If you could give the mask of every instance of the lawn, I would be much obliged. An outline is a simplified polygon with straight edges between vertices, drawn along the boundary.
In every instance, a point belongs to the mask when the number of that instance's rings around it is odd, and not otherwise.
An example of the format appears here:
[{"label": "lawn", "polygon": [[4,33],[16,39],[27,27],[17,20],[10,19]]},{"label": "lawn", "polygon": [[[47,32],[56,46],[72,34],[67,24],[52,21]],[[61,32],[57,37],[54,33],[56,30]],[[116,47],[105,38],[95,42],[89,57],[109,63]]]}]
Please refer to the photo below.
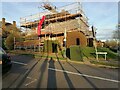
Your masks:
[{"label": "lawn", "polygon": [[95,49],[92,47],[82,47],[83,57],[83,58],[87,58],[90,62],[90,63],[98,65],[104,65],[109,66],[120,67],[120,65],[118,65],[118,61],[119,63],[118,58],[118,53],[116,53],[112,51],[108,48],[102,47],[97,48],[97,51],[100,52],[107,52],[107,60],[104,60],[104,55],[99,55],[99,60],[98,58],[99,61],[96,60],[96,58]]},{"label": "lawn", "polygon": [[[90,58],[96,59],[94,58],[96,58],[95,49],[92,47],[82,47],[83,57],[85,57],[89,59]],[[118,53],[116,53],[112,51],[108,48],[102,47],[98,47],[97,50],[99,52],[107,52],[107,58],[108,60],[112,59],[117,60],[118,58]],[[99,55],[99,59],[104,59],[104,55]]]}]

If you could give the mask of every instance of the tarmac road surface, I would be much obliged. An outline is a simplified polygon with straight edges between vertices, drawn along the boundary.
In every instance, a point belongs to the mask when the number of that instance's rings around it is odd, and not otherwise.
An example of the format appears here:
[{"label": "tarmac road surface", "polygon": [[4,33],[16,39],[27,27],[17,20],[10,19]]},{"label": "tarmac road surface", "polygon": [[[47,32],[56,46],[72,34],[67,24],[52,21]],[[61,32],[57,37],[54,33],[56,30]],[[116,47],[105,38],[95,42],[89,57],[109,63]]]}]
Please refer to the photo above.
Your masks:
[{"label": "tarmac road surface", "polygon": [[32,56],[24,55],[16,55],[11,57],[13,58],[12,59],[13,65],[10,71],[6,73],[6,74],[2,76],[2,88],[97,88],[118,88],[118,85],[120,81],[118,79],[118,69],[100,68],[83,64],[78,64],[64,61],[64,62],[59,60],[59,56],[57,61],[54,61],[53,58],[49,58],[47,57],[36,59]]}]

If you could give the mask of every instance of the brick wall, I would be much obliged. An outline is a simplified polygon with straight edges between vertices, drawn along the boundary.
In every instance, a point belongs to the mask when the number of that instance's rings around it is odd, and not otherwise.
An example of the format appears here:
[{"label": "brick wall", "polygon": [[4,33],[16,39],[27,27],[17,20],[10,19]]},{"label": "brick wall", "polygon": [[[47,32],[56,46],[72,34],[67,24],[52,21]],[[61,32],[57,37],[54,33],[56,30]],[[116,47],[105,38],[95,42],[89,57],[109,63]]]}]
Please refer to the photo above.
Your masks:
[{"label": "brick wall", "polygon": [[71,46],[72,45],[76,45],[76,39],[79,38],[80,42],[80,46],[87,46],[87,39],[85,35],[81,32],[75,31],[71,32],[68,32],[67,35],[67,48]]}]

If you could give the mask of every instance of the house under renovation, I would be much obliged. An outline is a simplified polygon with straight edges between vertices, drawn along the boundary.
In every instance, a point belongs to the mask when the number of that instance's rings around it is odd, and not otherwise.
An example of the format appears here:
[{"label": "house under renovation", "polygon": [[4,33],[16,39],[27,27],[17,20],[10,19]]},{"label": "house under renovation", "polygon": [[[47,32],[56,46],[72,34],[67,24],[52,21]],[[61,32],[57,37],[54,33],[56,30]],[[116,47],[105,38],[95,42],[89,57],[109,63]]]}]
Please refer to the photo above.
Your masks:
[{"label": "house under renovation", "polygon": [[[54,48],[51,50],[49,50],[50,53],[55,51],[53,49],[57,48],[59,45],[59,48],[64,48],[64,47],[68,48],[72,46],[72,45],[89,46],[93,46],[94,34],[94,30],[90,31],[90,28],[88,23],[88,19],[85,15],[82,9],[81,4],[82,3],[73,3],[60,8],[56,8],[56,6],[54,6],[49,3],[45,3],[41,5],[41,6],[46,10],[37,14],[32,15],[20,18],[20,23],[21,29],[24,29],[26,33],[26,37],[24,42],[16,42],[16,48],[22,47],[26,47],[26,48],[30,47],[34,47],[35,48],[40,46],[40,47],[44,46],[47,48],[49,47],[50,49],[50,46],[46,46],[46,43],[49,43],[49,41],[57,42],[57,44],[51,44],[51,48]],[[41,27],[40,35],[38,35],[38,26],[44,15],[45,17],[45,18],[42,23],[40,29]]]}]

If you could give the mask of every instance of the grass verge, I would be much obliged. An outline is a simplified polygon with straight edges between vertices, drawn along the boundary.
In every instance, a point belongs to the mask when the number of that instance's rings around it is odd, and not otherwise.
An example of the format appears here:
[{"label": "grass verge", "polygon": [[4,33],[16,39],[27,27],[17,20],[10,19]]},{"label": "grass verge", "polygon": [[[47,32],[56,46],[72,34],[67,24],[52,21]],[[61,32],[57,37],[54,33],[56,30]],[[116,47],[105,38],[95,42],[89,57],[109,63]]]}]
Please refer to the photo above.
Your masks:
[{"label": "grass verge", "polygon": [[120,69],[120,65],[117,63],[112,63],[108,61],[98,61],[100,62],[96,61],[90,61],[90,63],[98,65],[103,65],[108,66],[119,67]]},{"label": "grass verge", "polygon": [[[91,58],[95,59],[96,58],[95,49],[92,47],[82,47],[83,57],[90,59]],[[99,52],[107,52],[107,60],[114,59],[114,60],[118,60],[118,53],[116,53],[112,51],[108,48],[102,47],[98,47],[97,50]],[[99,59],[104,59],[104,55],[99,55]]]}]

